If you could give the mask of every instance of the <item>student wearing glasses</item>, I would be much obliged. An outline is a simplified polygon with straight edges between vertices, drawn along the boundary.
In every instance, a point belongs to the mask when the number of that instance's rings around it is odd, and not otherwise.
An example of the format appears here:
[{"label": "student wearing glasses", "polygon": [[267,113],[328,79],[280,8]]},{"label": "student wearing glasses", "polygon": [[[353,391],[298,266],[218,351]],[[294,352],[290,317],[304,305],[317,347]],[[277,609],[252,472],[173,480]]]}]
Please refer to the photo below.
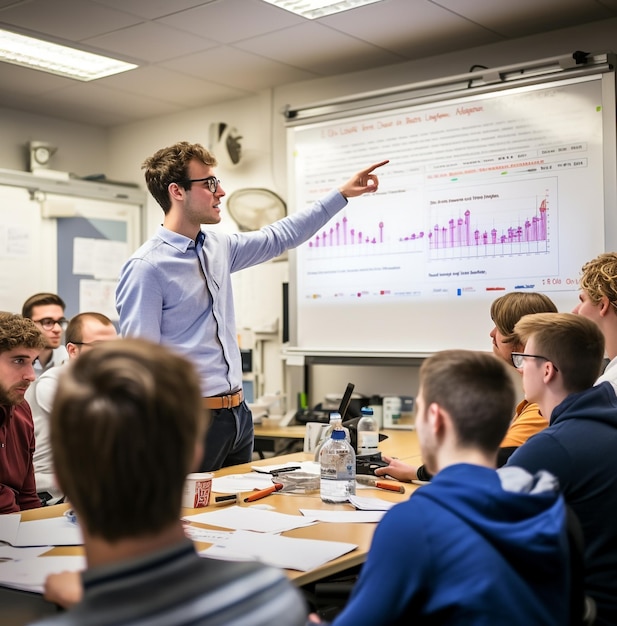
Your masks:
[{"label": "student wearing glasses", "polygon": [[47,345],[41,352],[34,366],[36,377],[40,376],[42,372],[67,360],[68,356],[65,348],[62,344],[62,334],[66,329],[68,321],[65,317],[65,303],[58,295],[51,293],[37,293],[27,299],[24,303],[22,309],[22,316],[31,319],[40,329],[47,341]]},{"label": "student wearing glasses", "polygon": [[597,609],[596,626],[617,624],[617,397],[611,382],[603,382],[594,386],[602,365],[605,346],[603,334],[597,324],[582,316],[569,313],[526,315],[514,328],[525,348],[512,356],[514,364],[521,369],[526,400],[539,404],[541,412],[549,421],[548,427],[531,438],[510,457],[506,467],[519,467],[533,473],[541,469],[548,471],[557,478],[566,502],[580,520],[584,542],[585,591],[595,602]]},{"label": "student wearing glasses", "polygon": [[205,471],[251,461],[254,433],[251,413],[243,399],[241,358],[237,337],[231,279],[232,273],[272,259],[305,242],[347,204],[349,198],[378,191],[378,180],[373,171],[388,162],[377,163],[359,172],[311,207],[284,218],[255,232],[241,232],[230,235],[210,230],[202,230],[201,225],[217,225],[221,219],[221,203],[225,193],[213,170],[217,163],[215,157],[201,145],[182,142],[158,151],[144,162],[146,184],[150,192],[165,213],[163,223],[152,238],[134,253],[122,269],[116,293],[116,302],[122,335],[141,337],[172,347],[193,362],[200,375],[204,407],[212,411],[213,419],[208,433],[204,458],[200,470]]},{"label": "student wearing glasses", "polygon": [[[493,353],[510,366],[512,365],[511,356],[513,352],[522,350],[523,346],[514,329],[517,322],[524,316],[529,314],[558,312],[556,306],[548,296],[534,292],[512,292],[495,299],[491,306],[490,313],[494,326],[489,335],[492,339]],[[498,467],[504,465],[511,454],[530,437],[547,426],[547,420],[543,417],[537,404],[524,399],[518,404],[507,432],[500,446],[497,462]],[[427,481],[433,478],[423,465],[417,467],[409,465],[399,460],[384,457],[389,466],[375,470],[376,475],[388,475],[403,481],[421,480]]]},{"label": "student wearing glasses", "polygon": [[54,471],[49,433],[49,422],[53,403],[58,385],[59,378],[66,370],[70,361],[77,359],[82,353],[101,343],[117,338],[117,331],[111,320],[106,316],[97,312],[84,312],[73,317],[67,327],[65,335],[66,345],[69,360],[60,366],[46,369],[29,388],[26,394],[26,399],[31,407],[34,425],[36,445],[33,459],[37,492],[42,501],[48,504],[56,504],[63,495],[57,484]]}]

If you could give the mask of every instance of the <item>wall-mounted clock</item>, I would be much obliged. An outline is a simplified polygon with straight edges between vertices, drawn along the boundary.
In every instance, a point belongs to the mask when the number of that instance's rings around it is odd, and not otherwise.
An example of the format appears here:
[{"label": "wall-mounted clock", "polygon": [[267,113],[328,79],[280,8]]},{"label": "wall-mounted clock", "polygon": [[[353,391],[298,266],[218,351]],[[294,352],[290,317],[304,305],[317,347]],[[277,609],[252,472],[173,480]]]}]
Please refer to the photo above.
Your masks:
[{"label": "wall-mounted clock", "polygon": [[29,143],[30,157],[30,170],[39,169],[49,168],[51,156],[56,152],[56,148],[48,144],[41,142],[33,142],[35,141]]}]

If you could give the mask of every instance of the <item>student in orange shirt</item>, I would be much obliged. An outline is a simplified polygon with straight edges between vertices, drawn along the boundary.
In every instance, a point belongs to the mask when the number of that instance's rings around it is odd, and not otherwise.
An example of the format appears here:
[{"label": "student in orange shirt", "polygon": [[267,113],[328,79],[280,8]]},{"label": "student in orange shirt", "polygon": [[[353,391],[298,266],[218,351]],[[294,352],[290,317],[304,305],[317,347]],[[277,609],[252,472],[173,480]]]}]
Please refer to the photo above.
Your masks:
[{"label": "student in orange shirt", "polygon": [[[546,295],[535,292],[511,292],[498,298],[492,303],[490,313],[494,326],[489,335],[492,340],[494,354],[512,366],[511,356],[512,352],[521,352],[524,348],[514,330],[515,324],[525,315],[536,313],[557,313],[556,305]],[[505,464],[510,455],[530,437],[546,427],[549,422],[541,415],[538,405],[523,399],[517,406],[511,424],[500,446],[497,463],[499,468]],[[417,467],[409,465],[397,459],[384,456],[383,458],[389,465],[374,471],[377,476],[389,475],[401,481],[424,480],[431,480],[432,476],[423,465]]]}]

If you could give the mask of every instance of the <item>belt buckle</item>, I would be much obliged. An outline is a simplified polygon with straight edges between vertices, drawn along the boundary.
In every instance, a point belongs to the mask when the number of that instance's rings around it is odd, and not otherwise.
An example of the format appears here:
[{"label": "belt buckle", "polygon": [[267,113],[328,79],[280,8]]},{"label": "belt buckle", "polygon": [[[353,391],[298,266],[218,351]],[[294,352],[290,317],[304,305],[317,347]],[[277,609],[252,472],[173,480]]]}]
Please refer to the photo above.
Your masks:
[{"label": "belt buckle", "polygon": [[232,407],[232,396],[230,395],[224,395],[226,396],[222,396],[223,409],[231,409]]}]

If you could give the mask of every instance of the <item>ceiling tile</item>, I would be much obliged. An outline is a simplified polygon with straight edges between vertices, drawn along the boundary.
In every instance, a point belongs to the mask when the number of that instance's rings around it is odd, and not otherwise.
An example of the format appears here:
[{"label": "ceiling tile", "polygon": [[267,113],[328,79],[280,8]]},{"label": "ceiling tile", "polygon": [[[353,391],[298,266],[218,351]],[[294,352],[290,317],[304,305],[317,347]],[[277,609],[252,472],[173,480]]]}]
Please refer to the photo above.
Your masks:
[{"label": "ceiling tile", "polygon": [[404,60],[402,57],[353,37],[340,33],[318,23],[312,22],[289,28],[258,37],[236,44],[236,46],[250,52],[282,62],[321,75],[330,75],[395,63]]},{"label": "ceiling tile", "polygon": [[273,6],[261,0],[220,0],[212,3],[163,18],[157,21],[203,36],[210,37],[222,43],[232,43],[305,22],[304,18]]},{"label": "ceiling tile", "polygon": [[53,90],[67,87],[76,83],[73,80],[32,69],[20,67],[9,63],[0,62],[0,85],[2,85],[0,92],[8,92],[30,96],[45,93]]},{"label": "ceiling tile", "polygon": [[54,38],[77,42],[86,38],[139,23],[140,19],[127,13],[109,9],[98,4],[81,0],[34,0],[30,2],[22,3],[0,10],[0,22],[48,35]]},{"label": "ceiling tile", "polygon": [[611,11],[594,0],[516,0],[516,2],[487,2],[483,0],[435,0],[435,4],[439,5],[459,15],[463,15],[470,20],[506,37],[519,37],[603,19],[612,16]]},{"label": "ceiling tile", "polygon": [[[378,3],[366,6],[361,15],[354,16],[351,11],[349,18],[345,19],[345,12],[323,18],[322,23],[343,32],[398,54],[408,59],[444,53],[451,50],[493,43],[503,38],[489,30],[428,0],[392,0],[382,5]],[[374,24],[388,24],[388,28],[375,28]]]},{"label": "ceiling tile", "polygon": [[163,63],[164,67],[184,72],[191,75],[201,77],[208,76],[214,82],[246,90],[257,90],[282,84],[311,79],[318,75],[270,59],[249,54],[241,50],[226,46],[220,46],[209,51],[188,56]]},{"label": "ceiling tile", "polygon": [[184,108],[195,107],[209,103],[234,99],[251,95],[251,91],[236,89],[219,84],[208,79],[203,71],[201,79],[186,74],[159,67],[145,67],[129,72],[109,77],[101,81],[104,86],[130,93],[153,98],[183,106]]},{"label": "ceiling tile", "polygon": [[147,22],[88,39],[84,42],[104,50],[108,50],[111,54],[116,53],[136,59],[141,59],[145,62],[152,63],[174,58],[193,52],[202,51],[218,44],[205,38],[201,38],[155,22]]},{"label": "ceiling tile", "polygon": [[203,0],[174,0],[171,3],[170,0],[96,0],[96,3],[112,8],[128,12],[134,15],[149,19],[153,19],[179,12],[192,7],[210,3]]}]

